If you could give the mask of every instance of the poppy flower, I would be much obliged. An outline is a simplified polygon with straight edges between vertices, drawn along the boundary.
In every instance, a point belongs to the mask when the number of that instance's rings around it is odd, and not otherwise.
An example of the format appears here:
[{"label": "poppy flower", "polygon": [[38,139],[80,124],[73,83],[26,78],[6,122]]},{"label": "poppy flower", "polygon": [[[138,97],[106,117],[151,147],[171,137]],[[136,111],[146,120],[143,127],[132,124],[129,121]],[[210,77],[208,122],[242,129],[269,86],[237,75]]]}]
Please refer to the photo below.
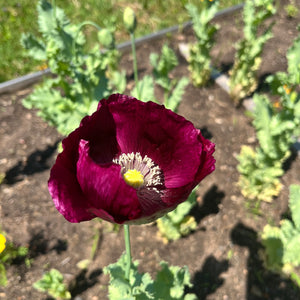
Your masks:
[{"label": "poppy flower", "polygon": [[4,235],[2,234],[0,234],[0,252],[1,254],[4,250],[6,246],[6,239]]},{"label": "poppy flower", "polygon": [[213,171],[215,167],[215,161],[212,155],[214,151],[214,144],[202,136],[199,130],[194,127],[192,123],[161,105],[151,102],[146,103],[125,95],[113,94],[108,98],[100,101],[96,112],[83,118],[79,127],[62,141],[63,151],[59,154],[51,171],[48,188],[57,209],[69,222],[77,222],[86,221],[96,217],[118,224],[140,224],[150,222],[176,208],[177,205],[186,200],[191,191],[202,179]]}]

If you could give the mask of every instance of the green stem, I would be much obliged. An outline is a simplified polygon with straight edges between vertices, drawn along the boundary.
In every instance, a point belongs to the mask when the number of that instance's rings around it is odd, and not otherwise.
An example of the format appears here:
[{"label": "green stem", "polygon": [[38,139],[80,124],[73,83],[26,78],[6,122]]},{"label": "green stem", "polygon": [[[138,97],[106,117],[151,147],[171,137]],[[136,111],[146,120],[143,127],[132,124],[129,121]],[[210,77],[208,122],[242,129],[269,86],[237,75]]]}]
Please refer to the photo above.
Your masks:
[{"label": "green stem", "polygon": [[56,23],[56,1],[54,0],[52,0],[53,15],[53,19]]},{"label": "green stem", "polygon": [[89,25],[95,27],[99,32],[102,28],[99,25],[91,21],[83,21],[79,26],[75,34],[72,44],[72,51],[75,58],[76,63],[77,62],[77,58],[76,47],[76,41],[79,35],[79,34],[84,26]]},{"label": "green stem", "polygon": [[134,78],[137,91],[138,98],[140,99],[140,91],[138,81],[138,77],[137,60],[135,44],[135,38],[134,33],[130,33],[131,42],[132,50],[133,60]]},{"label": "green stem", "polygon": [[129,225],[124,225],[124,236],[125,242],[126,254],[127,264],[125,274],[126,279],[129,280],[129,276],[132,262],[131,251],[130,242],[130,238]]}]

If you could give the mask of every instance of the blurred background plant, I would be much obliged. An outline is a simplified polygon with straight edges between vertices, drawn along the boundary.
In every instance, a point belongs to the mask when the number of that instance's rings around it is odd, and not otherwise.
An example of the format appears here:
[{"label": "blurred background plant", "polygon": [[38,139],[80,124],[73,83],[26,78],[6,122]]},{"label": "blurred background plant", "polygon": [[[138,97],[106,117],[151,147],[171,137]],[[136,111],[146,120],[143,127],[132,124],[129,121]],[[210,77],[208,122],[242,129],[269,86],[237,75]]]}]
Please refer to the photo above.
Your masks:
[{"label": "blurred background plant", "polygon": [[[83,117],[90,114],[96,110],[99,100],[111,93],[115,89],[119,92],[124,92],[126,85],[125,74],[118,72],[117,67],[120,56],[115,47],[114,27],[102,29],[96,24],[90,21],[86,21],[79,24],[72,24],[60,8],[52,5],[45,0],[40,0],[37,6],[39,30],[43,38],[38,38],[30,33],[23,34],[21,41],[29,56],[39,61],[46,61],[51,71],[56,76],[53,78],[46,78],[42,85],[38,86],[23,102],[24,106],[29,109],[34,108],[39,109],[38,114],[56,128],[63,135],[67,135],[78,126]],[[87,26],[95,28],[99,42],[90,49],[87,48],[86,41],[83,30]],[[100,45],[105,46],[105,51],[100,51]]]},{"label": "blurred background plant", "polygon": [[244,36],[237,44],[235,58],[233,67],[230,71],[230,80],[229,84],[230,90],[230,95],[235,105],[239,105],[241,100],[246,97],[251,95],[256,90],[258,83],[257,71],[259,70],[261,63],[261,54],[266,41],[272,37],[272,29],[273,23],[268,24],[262,33],[259,35],[259,30],[262,25],[266,25],[266,20],[275,14],[276,10],[274,0],[246,0],[243,11],[244,29],[243,27]]},{"label": "blurred background plant", "polygon": [[[79,1],[73,0],[66,5],[66,1],[62,0],[56,0],[56,4],[64,8],[66,15],[70,16],[72,22],[80,23],[88,19],[98,24],[102,27],[110,27],[111,24],[115,24],[117,31],[116,39],[120,42],[124,41],[128,39],[125,29],[122,23],[122,15],[124,7],[129,6],[135,9],[136,13],[141,25],[137,30],[136,35],[141,36],[183,22],[188,21],[189,17],[184,7],[188,3],[193,3],[199,8],[205,4],[197,0],[168,0],[164,1],[148,0],[136,0],[132,1],[126,0],[117,1],[105,0],[100,1],[94,0]],[[1,82],[45,68],[44,64],[29,57],[24,55],[24,51],[19,42],[22,33],[30,32],[34,35],[38,35],[38,24],[32,21],[37,19],[37,13],[36,9],[37,1],[19,0],[11,0],[9,1],[1,0],[0,11],[0,82]],[[87,37],[87,47],[92,46],[97,38],[97,33],[88,26],[84,30]],[[241,0],[228,0],[221,3],[220,8],[228,7],[244,2]]]},{"label": "blurred background plant", "polygon": [[240,154],[238,157],[239,164],[238,169],[240,173],[239,183],[242,193],[246,199],[250,200],[256,209],[259,207],[260,201],[272,202],[273,197],[278,195],[282,186],[279,179],[284,173],[283,163],[289,158],[292,152],[292,145],[296,142],[296,138],[300,135],[300,94],[297,88],[300,83],[300,34],[294,41],[286,54],[288,65],[287,72],[278,72],[266,79],[270,86],[272,92],[276,98],[276,102],[272,103],[268,96],[255,94],[253,98],[254,99],[255,107],[253,114],[253,124],[255,128],[259,146],[254,150],[248,146],[243,146]]},{"label": "blurred background plant", "polygon": [[293,18],[294,18],[298,15],[299,11],[299,7],[297,7],[296,2],[295,0],[290,0],[288,4],[285,6],[284,7],[284,8],[286,12],[288,17]]},{"label": "blurred background plant", "polygon": [[189,47],[189,53],[188,57],[189,69],[191,75],[191,79],[194,86],[198,87],[206,85],[210,79],[212,70],[211,67],[211,60],[210,51],[214,44],[214,36],[217,30],[218,30],[218,26],[211,23],[211,21],[217,12],[219,5],[219,1],[205,2],[206,6],[204,9],[198,10],[196,6],[192,4],[187,4],[186,7],[187,10],[192,19],[193,24],[193,28],[197,41]]},{"label": "blurred background plant", "polygon": [[187,200],[179,205],[178,205],[176,209],[170,212],[157,220],[158,234],[159,237],[162,238],[164,243],[171,241],[177,240],[184,236],[186,236],[197,228],[197,223],[194,217],[189,214],[194,206],[197,205],[197,200],[196,187],[189,196]]},{"label": "blurred background plant", "polygon": [[62,274],[57,270],[55,269],[51,269],[51,270],[43,274],[42,278],[34,283],[33,286],[36,289],[42,292],[44,292],[48,294],[55,299],[60,300],[67,299],[71,299],[71,295],[67,288],[66,284],[64,282],[64,278]]}]

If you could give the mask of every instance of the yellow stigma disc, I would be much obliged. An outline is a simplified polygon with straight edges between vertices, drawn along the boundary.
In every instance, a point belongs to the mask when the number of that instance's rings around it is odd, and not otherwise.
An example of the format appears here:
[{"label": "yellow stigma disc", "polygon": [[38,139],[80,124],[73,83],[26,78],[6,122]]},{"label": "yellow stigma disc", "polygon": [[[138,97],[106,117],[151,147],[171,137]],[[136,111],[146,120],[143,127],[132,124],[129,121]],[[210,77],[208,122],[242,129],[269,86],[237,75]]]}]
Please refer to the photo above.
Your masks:
[{"label": "yellow stigma disc", "polygon": [[135,188],[139,188],[144,182],[144,176],[140,173],[142,172],[135,170],[137,169],[129,169],[123,176],[124,179],[127,184]]}]

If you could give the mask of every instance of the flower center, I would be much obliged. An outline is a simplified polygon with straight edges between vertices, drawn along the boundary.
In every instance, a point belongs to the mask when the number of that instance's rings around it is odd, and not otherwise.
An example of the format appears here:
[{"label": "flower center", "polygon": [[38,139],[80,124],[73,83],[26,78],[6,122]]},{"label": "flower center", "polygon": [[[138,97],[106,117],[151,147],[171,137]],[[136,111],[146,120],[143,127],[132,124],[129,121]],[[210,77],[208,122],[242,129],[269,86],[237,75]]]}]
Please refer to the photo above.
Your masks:
[{"label": "flower center", "polygon": [[144,176],[140,173],[142,172],[135,170],[137,169],[129,169],[123,176],[124,179],[127,184],[137,189],[138,188],[144,184]]},{"label": "flower center", "polygon": [[142,189],[144,187],[153,190],[155,189],[157,191],[163,188],[164,184],[164,177],[162,172],[158,165],[154,163],[152,159],[147,156],[142,157],[140,153],[136,153],[132,153],[124,154],[126,153],[121,154],[118,158],[114,159],[113,158],[113,162],[119,164],[121,167],[121,172],[126,183],[131,186],[138,190]]}]

